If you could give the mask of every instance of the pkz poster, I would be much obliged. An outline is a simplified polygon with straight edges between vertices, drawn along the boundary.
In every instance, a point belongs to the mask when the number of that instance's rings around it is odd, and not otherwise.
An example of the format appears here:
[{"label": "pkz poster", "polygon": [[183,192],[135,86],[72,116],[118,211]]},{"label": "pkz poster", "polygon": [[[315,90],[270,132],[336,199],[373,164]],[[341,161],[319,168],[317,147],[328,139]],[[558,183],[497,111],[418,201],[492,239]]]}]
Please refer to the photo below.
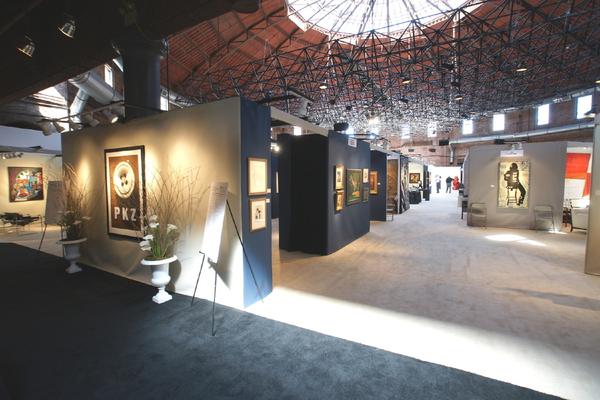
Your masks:
[{"label": "pkz poster", "polygon": [[105,163],[108,229],[107,233],[138,238],[142,236],[142,218],[145,202],[144,146],[136,146],[132,147],[111,149],[105,150]]},{"label": "pkz poster", "polygon": [[499,165],[498,203],[498,208],[513,208],[526,209],[529,205],[529,188],[530,166],[529,161],[501,161]]}]

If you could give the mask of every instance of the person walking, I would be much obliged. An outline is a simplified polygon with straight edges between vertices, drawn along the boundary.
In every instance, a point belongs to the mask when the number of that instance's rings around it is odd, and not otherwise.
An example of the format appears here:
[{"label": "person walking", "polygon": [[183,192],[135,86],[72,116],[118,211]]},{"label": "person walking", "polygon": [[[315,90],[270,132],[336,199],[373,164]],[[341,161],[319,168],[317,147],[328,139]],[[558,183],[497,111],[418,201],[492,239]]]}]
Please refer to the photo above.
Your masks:
[{"label": "person walking", "polygon": [[438,193],[439,195],[441,188],[441,176],[437,175],[436,175],[435,179],[436,187],[436,193]]},{"label": "person walking", "polygon": [[452,188],[452,184],[453,180],[452,177],[448,176],[446,179],[446,193],[451,193]]}]

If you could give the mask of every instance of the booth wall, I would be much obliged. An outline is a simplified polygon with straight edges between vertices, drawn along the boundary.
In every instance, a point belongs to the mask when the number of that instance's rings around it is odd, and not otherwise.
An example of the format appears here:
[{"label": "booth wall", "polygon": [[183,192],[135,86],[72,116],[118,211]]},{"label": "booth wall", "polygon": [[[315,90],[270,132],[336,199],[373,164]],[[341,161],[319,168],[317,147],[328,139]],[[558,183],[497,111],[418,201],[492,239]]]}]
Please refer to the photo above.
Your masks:
[{"label": "booth wall", "polygon": [[[107,234],[106,193],[104,178],[104,149],[145,145],[146,185],[151,184],[154,171],[167,171],[171,168],[199,168],[198,186],[202,192],[196,215],[190,222],[190,230],[183,235],[177,253],[179,260],[171,265],[170,273],[172,278],[168,288],[182,294],[192,294],[200,266],[200,251],[208,202],[208,187],[213,182],[229,182],[228,200],[234,218],[246,247],[246,253],[265,285],[262,289],[265,296],[270,290],[264,276],[271,267],[270,250],[267,258],[265,249],[270,249],[270,223],[264,231],[248,233],[248,200],[246,186],[247,155],[268,158],[268,144],[261,150],[264,136],[268,142],[269,128],[263,132],[264,119],[268,117],[268,107],[256,108],[237,98],[225,100],[161,114],[121,124],[91,128],[63,136],[64,161],[73,164],[82,176],[87,176],[91,185],[90,197],[96,200],[86,232],[88,240],[82,247],[82,262],[121,275],[145,282],[150,282],[150,269],[139,264],[144,255],[139,249],[138,240]],[[231,216],[226,212],[219,256],[217,302],[241,308],[256,292],[255,284],[248,285],[247,264]],[[211,298],[214,275],[211,270],[204,268],[197,296]],[[242,148],[257,140],[257,147]],[[246,114],[259,113],[254,118]],[[247,125],[243,130],[242,121]]]},{"label": "booth wall", "polygon": [[402,211],[401,203],[400,170],[400,155],[396,154],[391,154],[387,156],[386,190],[387,202],[395,204],[394,213],[401,213]]},{"label": "booth wall", "polygon": [[279,194],[277,185],[279,164],[278,161],[279,158],[277,153],[271,153],[271,186],[272,190],[271,199],[271,218],[275,219],[279,218]]},{"label": "booth wall", "polygon": [[[466,167],[470,170],[465,175],[469,180],[469,204],[476,203],[485,203],[487,210],[487,225],[492,227],[533,228],[534,215],[533,210],[534,205],[552,205],[554,212],[554,223],[556,227],[560,227],[562,219],[565,167],[567,142],[548,142],[523,144],[524,156],[514,160],[530,160],[529,200],[529,205],[528,209],[500,208],[497,203],[498,193],[499,174],[498,165],[501,160],[500,155],[501,151],[510,149],[509,145],[493,145],[471,147]],[[509,161],[512,159],[504,156],[501,161]]]},{"label": "booth wall", "polygon": [[[22,157],[14,159],[0,160],[0,213],[9,212],[24,214],[28,214],[33,216],[44,215],[47,196],[47,182],[50,180],[60,180],[62,172],[62,159],[60,156],[24,153]],[[44,189],[44,199],[20,202],[10,202],[9,197],[9,182],[8,167],[39,167],[43,168]]]},{"label": "booth wall", "polygon": [[374,195],[372,193],[369,200],[370,206],[370,219],[378,221],[386,221],[387,178],[387,154],[376,150],[371,150],[371,164],[370,171],[377,171],[378,181],[377,185],[378,189],[378,193]]}]

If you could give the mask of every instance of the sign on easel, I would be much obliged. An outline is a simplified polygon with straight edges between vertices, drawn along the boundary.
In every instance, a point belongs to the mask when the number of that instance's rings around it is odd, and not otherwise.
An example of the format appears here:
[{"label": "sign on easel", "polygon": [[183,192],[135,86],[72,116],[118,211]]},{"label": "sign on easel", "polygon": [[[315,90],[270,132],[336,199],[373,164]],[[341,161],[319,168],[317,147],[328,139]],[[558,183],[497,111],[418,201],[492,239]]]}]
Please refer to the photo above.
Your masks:
[{"label": "sign on easel", "polygon": [[228,190],[228,182],[214,182],[210,184],[209,192],[208,207],[204,230],[202,246],[202,251],[212,263],[217,263],[218,259],[226,207],[226,203]]},{"label": "sign on easel", "polygon": [[61,181],[49,181],[47,189],[47,196],[45,212],[44,219],[45,224],[56,225],[58,224],[60,218],[59,213],[62,209],[63,187]]}]

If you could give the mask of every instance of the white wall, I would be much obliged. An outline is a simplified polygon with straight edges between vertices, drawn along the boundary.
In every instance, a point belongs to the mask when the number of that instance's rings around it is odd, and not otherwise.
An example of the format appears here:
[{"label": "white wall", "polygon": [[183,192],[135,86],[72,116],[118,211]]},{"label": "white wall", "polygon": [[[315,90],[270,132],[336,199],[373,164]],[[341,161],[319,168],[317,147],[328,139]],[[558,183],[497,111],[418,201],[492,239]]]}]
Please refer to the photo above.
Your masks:
[{"label": "white wall", "polygon": [[59,151],[61,148],[61,139],[60,134],[56,133],[52,135],[48,136],[43,135],[41,131],[4,126],[0,126],[0,146],[4,146],[19,147],[23,148],[35,146],[40,146],[44,149],[49,150],[54,150]]},{"label": "white wall", "polygon": [[[44,215],[47,195],[47,181],[60,179],[63,158],[51,155],[34,154],[24,153],[21,158],[17,158],[4,160],[0,159],[0,213],[7,212],[14,212],[24,214],[29,214],[35,216],[40,215]],[[9,196],[8,167],[43,167],[44,183],[44,199],[40,200],[21,202],[9,202]]]}]

